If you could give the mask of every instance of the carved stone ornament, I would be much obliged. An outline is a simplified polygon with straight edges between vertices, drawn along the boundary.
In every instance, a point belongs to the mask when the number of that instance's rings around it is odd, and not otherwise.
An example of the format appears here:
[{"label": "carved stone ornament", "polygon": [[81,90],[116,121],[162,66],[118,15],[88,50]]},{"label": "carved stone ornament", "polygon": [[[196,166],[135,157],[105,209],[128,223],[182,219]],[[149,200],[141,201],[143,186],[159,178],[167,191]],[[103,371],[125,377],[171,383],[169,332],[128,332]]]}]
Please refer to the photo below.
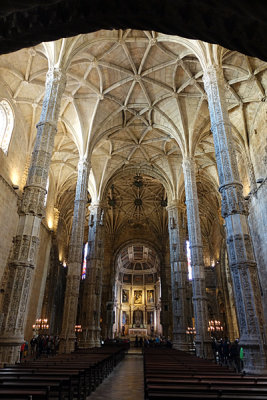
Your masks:
[{"label": "carved stone ornament", "polygon": [[87,195],[88,181],[90,166],[86,159],[79,160],[78,169],[78,175],[76,187],[76,191],[74,205],[74,210],[70,243],[69,247],[68,270],[67,282],[65,295],[63,319],[63,324],[61,333],[62,343],[59,351],[69,352],[68,353],[74,350],[75,342],[75,326],[77,314],[79,293],[80,281],[81,278],[80,269],[82,258],[84,231],[85,216],[87,199]]},{"label": "carved stone ornament", "polygon": [[225,219],[227,235],[227,245],[230,267],[234,288],[234,293],[240,332],[240,343],[244,349],[244,370],[251,373],[261,373],[267,370],[267,358],[263,322],[263,313],[259,283],[255,276],[256,264],[253,253],[247,218],[247,210],[242,191],[242,185],[239,177],[231,129],[231,125],[226,104],[223,72],[222,68],[217,65],[211,67],[204,72],[203,81],[207,95],[218,170],[220,186],[220,191],[222,198],[222,215]]},{"label": "carved stone ornament", "polygon": [[101,204],[92,204],[90,207],[90,217],[88,243],[89,251],[87,261],[87,275],[84,284],[84,294],[82,304],[82,313],[83,317],[82,326],[84,327],[83,334],[83,338],[80,345],[83,347],[100,347],[100,318],[102,287],[102,273],[104,253],[104,240],[103,242],[104,225],[103,221],[104,215],[104,211]]},{"label": "carved stone ornament", "polygon": [[182,350],[188,350],[188,345],[186,336],[187,322],[186,288],[188,279],[187,272],[187,262],[184,243],[185,241],[185,231],[182,226],[182,220],[181,213],[176,203],[167,207],[169,219],[169,232],[170,250],[171,272],[172,308],[173,306],[173,347]]},{"label": "carved stone ornament", "polygon": [[46,88],[40,120],[37,126],[37,135],[28,176],[19,212],[20,216],[20,221],[18,225],[18,230],[13,242],[13,246],[12,257],[9,264],[9,270],[7,288],[3,304],[3,309],[4,315],[0,339],[0,351],[3,355],[1,360],[9,363],[13,363],[17,361],[17,355],[19,351],[19,347],[23,340],[23,335],[24,321],[27,316],[27,306],[30,295],[31,282],[33,274],[33,268],[35,267],[39,241],[39,232],[41,220],[44,214],[44,201],[49,168],[51,159],[62,95],[64,91],[66,82],[66,75],[62,70],[52,69],[47,73]]},{"label": "carved stone ornament", "polygon": [[189,238],[191,254],[192,276],[193,300],[196,334],[196,351],[198,356],[205,357],[209,357],[211,352],[210,338],[208,332],[208,317],[206,291],[204,270],[203,251],[198,202],[197,187],[195,173],[195,161],[193,157],[184,157],[183,162],[187,213]]}]

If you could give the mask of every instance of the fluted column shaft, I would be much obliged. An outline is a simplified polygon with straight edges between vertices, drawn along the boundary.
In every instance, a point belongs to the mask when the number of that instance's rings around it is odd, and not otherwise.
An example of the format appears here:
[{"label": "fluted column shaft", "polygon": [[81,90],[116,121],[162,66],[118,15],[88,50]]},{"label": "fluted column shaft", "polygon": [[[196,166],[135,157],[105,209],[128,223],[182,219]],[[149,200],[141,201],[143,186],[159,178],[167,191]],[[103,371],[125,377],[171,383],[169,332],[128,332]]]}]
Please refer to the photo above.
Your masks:
[{"label": "fluted column shaft", "polygon": [[173,347],[180,350],[188,350],[187,337],[186,339],[187,319],[186,296],[186,289],[188,278],[188,274],[187,261],[185,247],[186,240],[185,235],[185,230],[183,227],[182,216],[182,212],[178,207],[177,203],[169,205],[167,209],[168,213],[169,242],[170,246],[171,277],[172,293],[173,323]]},{"label": "fluted column shaft", "polygon": [[88,246],[88,251],[86,275],[84,286],[84,292],[82,308],[82,319],[83,337],[81,342],[81,346],[86,347],[100,347],[100,320],[101,306],[102,284],[102,273],[104,253],[104,245],[103,241],[104,237],[104,223],[103,219],[104,215],[104,209],[98,204],[92,204],[90,207]]},{"label": "fluted column shaft", "polygon": [[225,219],[227,234],[227,243],[230,269],[232,276],[237,313],[240,332],[240,341],[244,349],[244,364],[246,372],[257,373],[267,370],[265,325],[261,300],[261,293],[258,278],[258,274],[247,219],[247,211],[242,191],[243,187],[240,181],[234,147],[229,116],[225,99],[223,71],[219,66],[212,66],[204,72],[203,80],[208,97],[208,102],[218,170],[220,186],[219,190],[222,197],[222,215]]},{"label": "fluted column shaft", "polygon": [[210,357],[211,349],[210,338],[208,332],[208,318],[207,303],[203,254],[203,248],[199,212],[197,189],[195,173],[195,162],[193,157],[184,157],[183,162],[183,167],[185,186],[187,217],[189,238],[191,255],[192,275],[193,302],[196,334],[196,354],[201,357],[207,358]]},{"label": "fluted column shaft", "polygon": [[17,361],[20,346],[24,337],[24,325],[27,315],[27,308],[31,285],[31,281],[36,263],[36,258],[38,251],[40,224],[45,212],[44,202],[49,169],[54,143],[62,95],[64,91],[66,82],[66,75],[62,70],[56,69],[48,70],[46,81],[46,89],[41,114],[40,121],[37,125],[37,135],[33,152],[28,176],[19,212],[20,216],[16,235],[13,240],[13,246],[11,260],[9,263],[9,275],[3,304],[1,332],[0,337],[0,345],[1,361],[12,363]]},{"label": "fluted column shaft", "polygon": [[61,335],[60,351],[69,353],[75,349],[75,327],[77,315],[79,292],[81,276],[81,268],[83,247],[85,215],[86,209],[89,168],[89,164],[85,159],[81,159],[78,164],[78,175],[77,179],[73,218],[68,260],[68,271],[65,296],[63,320]]}]

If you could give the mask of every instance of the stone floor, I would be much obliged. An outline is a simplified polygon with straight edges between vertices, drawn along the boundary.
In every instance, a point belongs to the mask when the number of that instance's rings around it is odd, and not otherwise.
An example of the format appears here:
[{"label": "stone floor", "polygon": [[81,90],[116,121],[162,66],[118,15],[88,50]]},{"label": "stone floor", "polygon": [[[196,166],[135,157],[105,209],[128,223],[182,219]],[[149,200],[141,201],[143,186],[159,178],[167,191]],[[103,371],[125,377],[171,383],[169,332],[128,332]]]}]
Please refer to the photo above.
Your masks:
[{"label": "stone floor", "polygon": [[96,390],[86,399],[91,400],[143,400],[144,398],[143,364],[143,358],[142,354],[128,354],[125,358],[113,371]]}]

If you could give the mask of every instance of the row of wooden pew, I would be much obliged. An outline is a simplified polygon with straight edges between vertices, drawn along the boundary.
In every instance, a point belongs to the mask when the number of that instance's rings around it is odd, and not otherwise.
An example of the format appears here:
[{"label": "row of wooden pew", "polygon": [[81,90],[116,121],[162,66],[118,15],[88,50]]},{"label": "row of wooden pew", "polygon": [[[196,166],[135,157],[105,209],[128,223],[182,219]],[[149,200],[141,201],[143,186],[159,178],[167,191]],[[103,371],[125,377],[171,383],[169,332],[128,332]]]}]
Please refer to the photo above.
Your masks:
[{"label": "row of wooden pew", "polygon": [[224,366],[220,366],[210,361],[201,359],[189,354],[173,349],[146,349],[144,352],[145,399],[150,400],[183,399],[193,400],[222,399],[249,400],[267,400],[267,376],[246,376],[230,371],[228,367]]},{"label": "row of wooden pew", "polygon": [[125,351],[124,346],[105,346],[101,348],[88,349],[80,350],[71,354],[62,354],[49,358],[45,358],[16,365],[6,365],[5,368],[0,369],[0,399],[25,400],[85,400],[88,395],[105,379],[117,364],[123,359]]}]

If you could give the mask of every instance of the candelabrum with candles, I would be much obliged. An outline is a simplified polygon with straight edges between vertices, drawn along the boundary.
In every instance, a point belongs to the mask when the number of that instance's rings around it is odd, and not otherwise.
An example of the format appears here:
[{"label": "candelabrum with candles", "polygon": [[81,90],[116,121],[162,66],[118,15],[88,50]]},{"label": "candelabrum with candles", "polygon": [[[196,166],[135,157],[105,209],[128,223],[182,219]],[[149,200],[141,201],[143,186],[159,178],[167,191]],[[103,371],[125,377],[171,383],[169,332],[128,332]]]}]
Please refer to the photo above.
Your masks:
[{"label": "candelabrum with candles", "polygon": [[76,336],[75,343],[75,350],[79,347],[79,343],[81,339],[82,327],[81,325],[75,325],[75,338]]},{"label": "candelabrum with candles", "polygon": [[77,333],[81,333],[82,331],[82,326],[80,325],[75,325],[75,332]]},{"label": "candelabrum with candles", "polygon": [[48,319],[44,318],[45,319],[36,319],[35,325],[34,323],[32,327],[36,335],[41,334],[46,334],[49,329]]},{"label": "candelabrum with candles", "polygon": [[223,332],[223,327],[221,323],[221,321],[217,320],[210,320],[209,323],[208,330],[210,334],[211,337],[218,338],[217,336],[222,336]]},{"label": "candelabrum with candles", "polygon": [[186,333],[188,336],[190,340],[190,342],[192,349],[190,350],[194,350],[195,348],[194,337],[195,339],[196,331],[194,327],[192,327],[188,326],[186,332]]}]

